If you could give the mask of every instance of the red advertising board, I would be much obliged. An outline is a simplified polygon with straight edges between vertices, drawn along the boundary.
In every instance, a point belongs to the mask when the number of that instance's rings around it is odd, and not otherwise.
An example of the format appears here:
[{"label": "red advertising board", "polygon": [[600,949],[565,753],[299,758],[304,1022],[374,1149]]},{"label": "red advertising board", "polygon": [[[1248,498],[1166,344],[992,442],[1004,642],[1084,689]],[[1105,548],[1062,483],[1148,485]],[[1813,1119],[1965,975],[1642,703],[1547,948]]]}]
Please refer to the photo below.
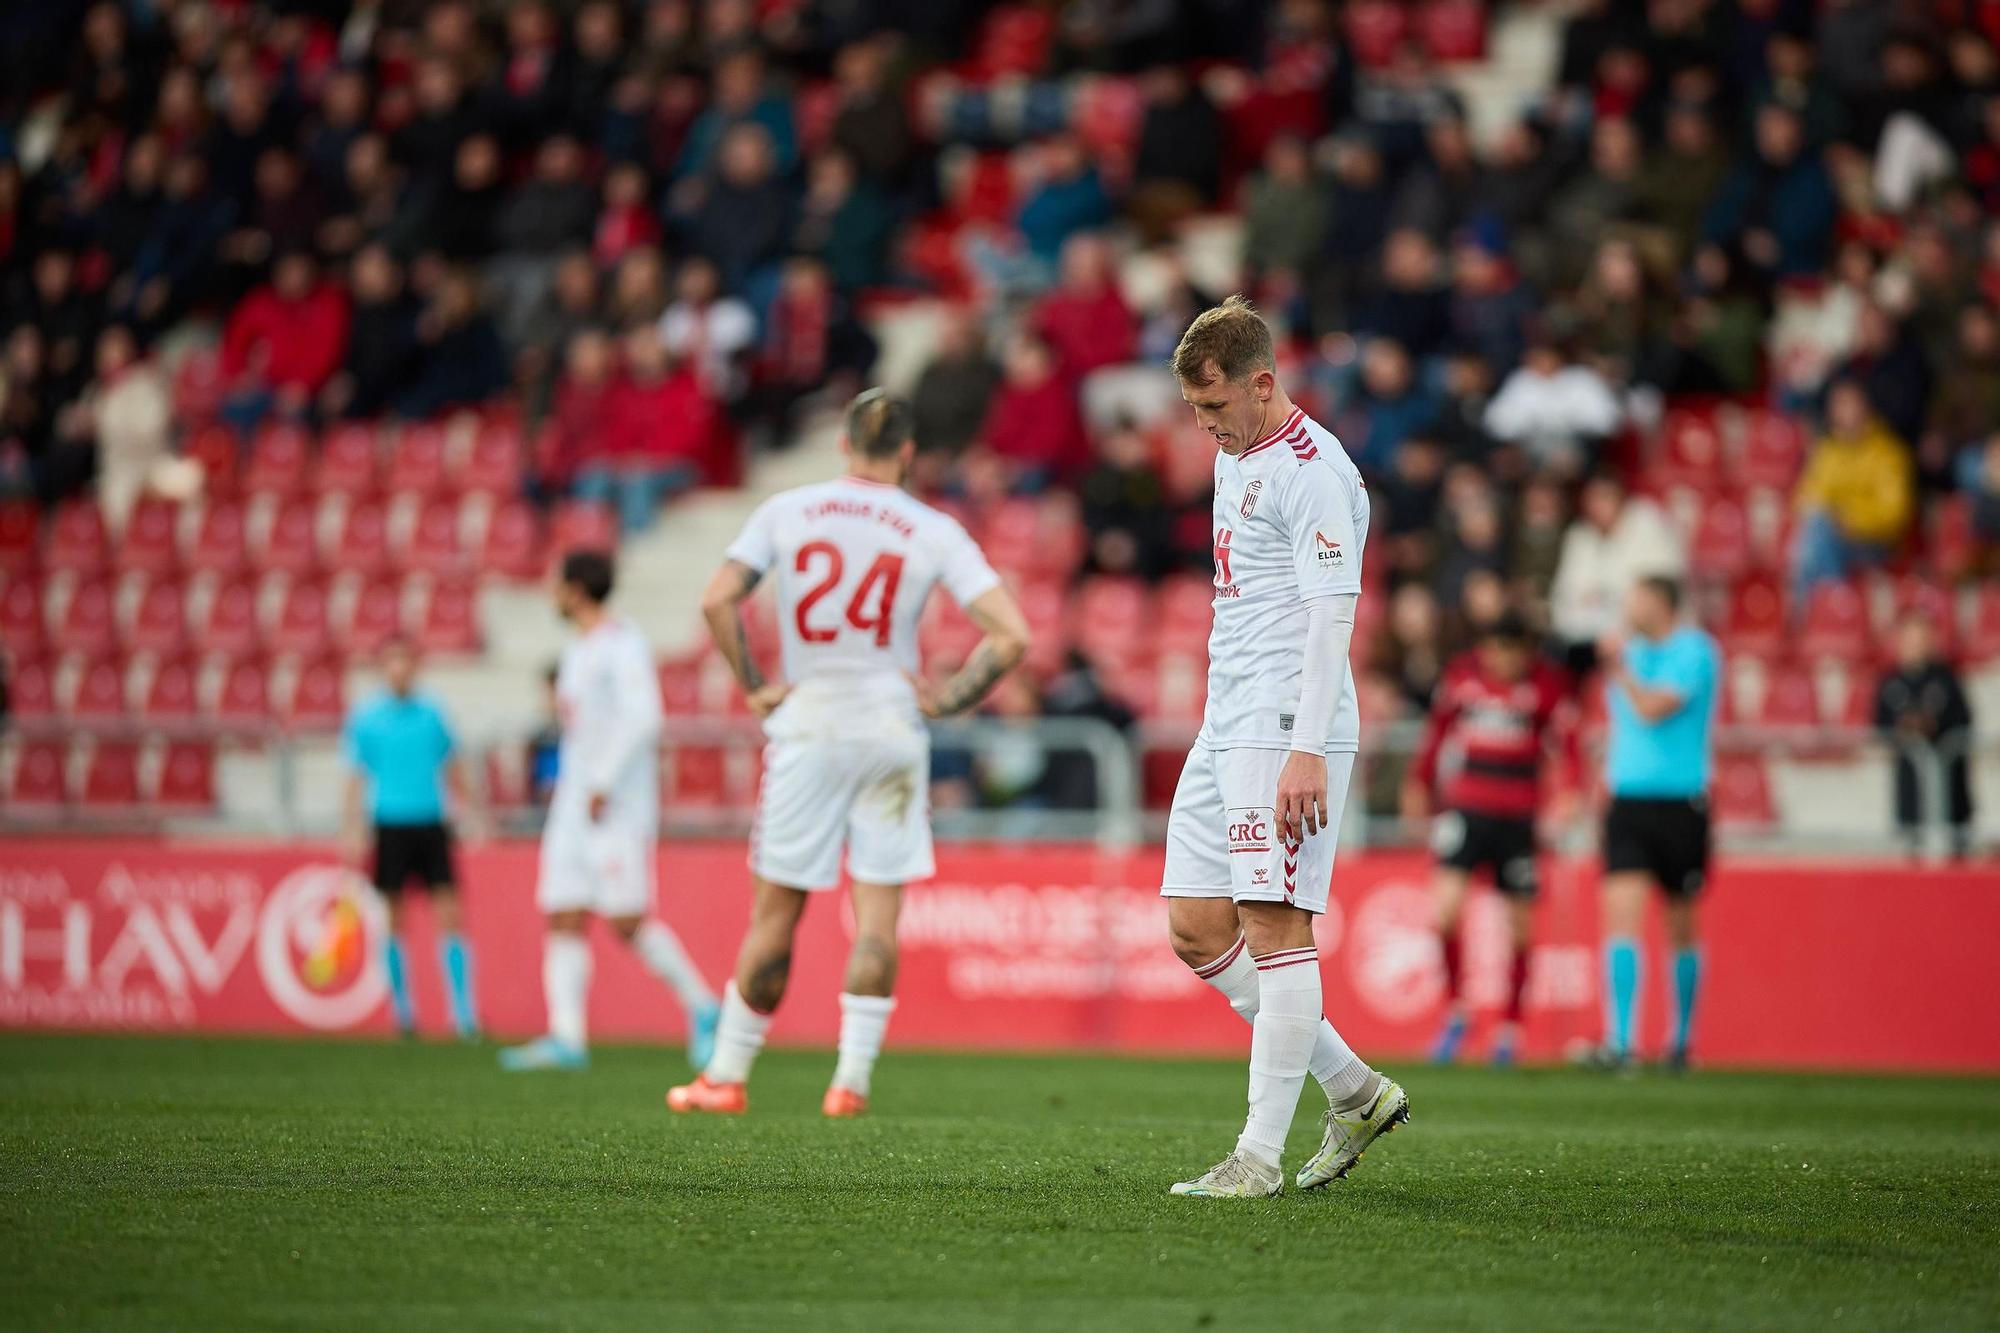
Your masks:
[{"label": "red advertising board", "polygon": [[[0,842],[0,1027],[382,1033],[389,1024],[379,952],[383,906],[325,847],[51,838]],[[1792,862],[1724,864],[1704,906],[1708,985],[1696,1026],[1696,1051],[1707,1064],[2000,1070],[2000,1016],[1991,1005],[1986,953],[2000,933],[2000,897],[1990,873]],[[905,1045],[1227,1053],[1242,1051],[1247,1030],[1167,949],[1156,850],[1113,856],[1075,845],[941,848],[939,879],[911,889],[904,913],[904,954],[891,1041]],[[1320,936],[1328,1015],[1363,1053],[1405,1057],[1421,1050],[1437,1024],[1441,977],[1421,856],[1371,853],[1343,860]],[[539,923],[532,904],[536,858],[531,843],[498,843],[461,852],[482,1017],[496,1035],[530,1034],[542,1024]],[[1531,966],[1527,1053],[1546,1059],[1598,1033],[1595,868],[1581,860],[1549,865]],[[698,843],[662,847],[659,909],[715,981],[725,977],[748,907],[741,845]],[[779,1042],[830,1043],[838,1025],[836,997],[848,933],[844,896],[828,895],[807,911],[789,998],[772,1033]],[[670,997],[613,939],[599,937],[592,1030],[604,1038],[678,1040],[681,1019]],[[1468,910],[1467,983],[1476,1007],[1498,1004],[1507,962],[1502,905],[1484,894]],[[418,1004],[427,1029],[443,1031],[443,1003],[419,898],[411,911]],[[1666,1014],[1657,950],[1644,980],[1642,1038],[1656,1049]]]}]

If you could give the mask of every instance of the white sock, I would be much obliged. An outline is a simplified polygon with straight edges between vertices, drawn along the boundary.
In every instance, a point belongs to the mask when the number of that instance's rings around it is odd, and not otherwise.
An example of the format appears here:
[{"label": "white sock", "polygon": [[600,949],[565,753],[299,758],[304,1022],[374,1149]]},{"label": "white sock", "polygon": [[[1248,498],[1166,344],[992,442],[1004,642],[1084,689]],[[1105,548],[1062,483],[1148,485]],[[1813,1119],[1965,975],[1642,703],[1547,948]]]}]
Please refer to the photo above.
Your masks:
[{"label": "white sock", "polygon": [[732,978],[725,986],[721,1001],[721,1016],[716,1036],[715,1052],[704,1073],[712,1083],[739,1083],[747,1080],[752,1066],[764,1043],[772,1015],[757,1012],[742,999]]},{"label": "white sock", "polygon": [[865,1096],[869,1095],[872,1070],[882,1046],[887,1024],[895,1005],[894,998],[843,993],[839,997],[842,1014],[838,1045],[838,1061],[832,1084]]},{"label": "white sock", "polygon": [[592,971],[592,959],[589,942],[583,935],[564,930],[549,933],[545,943],[544,986],[550,1036],[580,1051],[587,1043],[587,1003]]},{"label": "white sock", "polygon": [[1274,1167],[1279,1163],[1314,1046],[1321,1017],[1321,987],[1316,947],[1276,951],[1258,960],[1259,1006],[1254,1022],[1249,1067],[1249,1113],[1237,1150]]},{"label": "white sock", "polygon": [[674,990],[683,1008],[690,1012],[714,1003],[715,996],[675,933],[662,922],[648,918],[633,936],[633,946],[648,969]]},{"label": "white sock", "polygon": [[[1319,1022],[1308,1069],[1326,1094],[1330,1103],[1342,1109],[1365,1089],[1372,1089],[1374,1071],[1359,1059],[1333,1026],[1323,1016]],[[1254,1026],[1259,1007],[1259,989],[1256,963],[1245,947],[1241,935],[1232,947],[1210,963],[1194,969],[1196,975],[1222,993],[1236,1013]]]}]

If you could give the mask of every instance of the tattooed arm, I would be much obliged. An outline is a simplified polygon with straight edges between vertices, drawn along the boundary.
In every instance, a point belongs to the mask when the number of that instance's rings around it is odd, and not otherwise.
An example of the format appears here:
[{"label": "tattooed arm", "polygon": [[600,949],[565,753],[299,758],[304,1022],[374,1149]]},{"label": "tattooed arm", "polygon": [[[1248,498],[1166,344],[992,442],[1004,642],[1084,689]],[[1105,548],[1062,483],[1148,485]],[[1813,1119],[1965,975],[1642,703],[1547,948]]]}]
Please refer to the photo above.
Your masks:
[{"label": "tattooed arm", "polygon": [[999,679],[1025,656],[1030,636],[1024,616],[1010,591],[996,586],[974,599],[965,610],[984,635],[960,670],[934,691],[920,691],[920,702],[926,716],[936,718],[958,713],[978,703]]},{"label": "tattooed arm", "polygon": [[750,650],[738,607],[754,590],[760,580],[760,572],[736,560],[727,560],[717,571],[703,595],[700,605],[712,638],[746,694],[753,712],[762,719],[781,703],[789,688],[781,684],[767,684]]}]

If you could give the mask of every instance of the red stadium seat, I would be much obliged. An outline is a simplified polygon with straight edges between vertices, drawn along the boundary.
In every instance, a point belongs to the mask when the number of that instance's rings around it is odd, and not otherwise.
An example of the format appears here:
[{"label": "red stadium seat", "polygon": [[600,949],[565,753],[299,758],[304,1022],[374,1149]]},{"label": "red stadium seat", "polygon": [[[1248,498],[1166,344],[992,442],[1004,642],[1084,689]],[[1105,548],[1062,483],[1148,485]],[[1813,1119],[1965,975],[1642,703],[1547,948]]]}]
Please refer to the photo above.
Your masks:
[{"label": "red stadium seat", "polygon": [[1726,496],[1711,496],[1701,505],[1697,527],[1688,548],[1690,567],[1696,575],[1722,580],[1731,580],[1749,571],[1754,564],[1749,520],[1742,502]]},{"label": "red stadium seat", "polygon": [[121,741],[100,741],[93,748],[85,773],[80,804],[99,807],[130,807],[140,803],[139,766],[139,750],[135,743]]},{"label": "red stadium seat", "polygon": [[298,575],[317,570],[319,563],[317,511],[313,502],[303,498],[285,500],[274,510],[257,559],[259,569]]},{"label": "red stadium seat", "polygon": [[199,705],[197,673],[192,662],[183,657],[172,657],[157,661],[140,702],[140,715],[151,721],[171,721],[189,719],[198,712]]},{"label": "red stadium seat", "polygon": [[1874,647],[1865,596],[1858,586],[1846,581],[1817,585],[1809,595],[1798,640],[1799,653],[1810,660],[1831,658],[1842,661],[1862,661],[1873,656]]},{"label": "red stadium seat", "polygon": [[1795,485],[1806,454],[1806,440],[1803,425],[1792,416],[1769,409],[1753,409],[1748,416],[1741,455],[1732,469],[1744,485],[1776,488],[1789,492]]},{"label": "red stadium seat", "polygon": [[460,503],[454,499],[437,499],[426,502],[417,514],[407,546],[403,552],[403,564],[410,569],[434,574],[455,572],[465,567],[465,553],[460,536],[462,526]]},{"label": "red stadium seat", "polygon": [[94,500],[72,500],[62,505],[55,513],[44,558],[45,565],[52,570],[91,574],[102,571],[109,563],[108,537],[102,512]]},{"label": "red stadium seat", "polygon": [[321,495],[363,496],[375,494],[378,488],[380,465],[377,428],[371,424],[355,422],[334,427],[323,437],[314,476],[314,489]]},{"label": "red stadium seat", "polygon": [[198,464],[202,470],[202,490],[211,502],[221,498],[234,499],[240,495],[242,466],[238,439],[233,430],[222,424],[211,424],[196,431],[188,440],[183,452],[185,457]]},{"label": "red stadium seat", "polygon": [[195,572],[233,574],[247,565],[247,520],[243,505],[231,500],[211,500],[202,510],[187,558],[188,567]]},{"label": "red stadium seat", "polygon": [[14,658],[39,651],[47,639],[46,609],[40,579],[32,576],[11,578],[0,592],[0,642]]},{"label": "red stadium seat", "polygon": [[344,670],[339,661],[331,658],[320,658],[301,665],[294,679],[286,719],[292,730],[303,732],[330,733],[340,730],[345,715]]},{"label": "red stadium seat", "polygon": [[447,461],[447,436],[443,427],[433,423],[420,423],[405,427],[390,452],[386,478],[387,488],[393,496],[425,499],[444,492],[449,481]]},{"label": "red stadium seat", "polygon": [[213,809],[216,804],[214,773],[216,756],[213,746],[207,742],[183,739],[170,742],[164,747],[153,802],[163,810],[175,813],[199,813]]},{"label": "red stadium seat", "polygon": [[366,656],[375,654],[389,640],[405,633],[401,589],[395,581],[377,578],[362,584],[357,590],[345,624],[341,629],[341,639],[347,653]]},{"label": "red stadium seat", "polygon": [[177,568],[180,560],[178,545],[179,505],[150,495],[143,498],[134,506],[119,544],[118,565],[125,571],[157,574]]},{"label": "red stadium seat", "polygon": [[1677,408],[1668,411],[1662,424],[1659,454],[1647,471],[1656,483],[1693,485],[1705,491],[1721,488],[1725,480],[1725,457],[1721,432],[1712,410]]},{"label": "red stadium seat", "polygon": [[616,516],[608,506],[582,502],[567,502],[557,510],[553,521],[550,542],[553,558],[558,561],[569,552],[583,550],[613,552],[618,544],[618,530]]},{"label": "red stadium seat", "polygon": [[1761,657],[1783,656],[1788,646],[1783,587],[1773,576],[1757,574],[1739,581],[1732,590],[1722,632],[1725,651],[1732,655],[1740,654]]},{"label": "red stadium seat", "polygon": [[1092,77],[1084,80],[1072,104],[1071,117],[1072,126],[1083,145],[1101,162],[1107,160],[1128,167],[1136,147],[1144,116],[1144,102],[1135,80],[1116,77]]},{"label": "red stadium seat", "polygon": [[1070,638],[1088,658],[1113,668],[1151,660],[1156,646],[1148,624],[1150,598],[1144,585],[1126,578],[1097,577],[1086,581],[1077,592],[1070,628]]},{"label": "red stadium seat", "polygon": [[113,590],[108,581],[92,578],[74,583],[62,617],[57,638],[62,650],[74,653],[96,653],[110,650],[118,640]]},{"label": "red stadium seat", "polygon": [[68,713],[79,720],[98,721],[119,720],[127,715],[126,673],[122,664],[113,658],[106,656],[90,659],[78,674]]},{"label": "red stadium seat", "polygon": [[211,712],[217,721],[231,725],[260,728],[272,720],[267,664],[261,657],[232,658],[224,666]]},{"label": "red stadium seat", "polygon": [[704,711],[702,688],[702,663],[698,660],[681,660],[660,663],[658,671],[663,710],[670,716],[700,716]]},{"label": "red stadium seat", "polygon": [[311,473],[313,447],[311,437],[304,427],[288,423],[273,423],[261,428],[253,441],[243,477],[243,486],[248,493],[284,497],[303,493]]},{"label": "red stadium seat", "polygon": [[349,506],[342,517],[328,562],[332,568],[345,572],[371,575],[386,569],[389,564],[388,520],[383,503],[373,499],[358,499]]},{"label": "red stadium seat", "polygon": [[1717,823],[1723,827],[1744,828],[1768,828],[1777,822],[1777,811],[1765,763],[1761,756],[1753,753],[1724,754],[1717,757],[1712,788],[1712,805]]},{"label": "red stadium seat", "polygon": [[425,651],[446,654],[477,653],[483,645],[479,623],[476,585],[467,578],[448,578],[433,581],[424,600],[417,632],[419,642]]},{"label": "red stadium seat", "polygon": [[268,645],[274,651],[301,657],[315,656],[325,651],[331,643],[329,592],[324,582],[316,578],[294,578],[286,589],[268,639]]},{"label": "red stadium seat", "polygon": [[1347,39],[1356,61],[1366,68],[1382,68],[1392,63],[1408,29],[1409,15],[1404,6],[1391,0],[1357,0],[1347,7],[1345,21]]},{"label": "red stadium seat", "polygon": [[1873,721],[1875,692],[1879,682],[1875,674],[1864,670],[1853,670],[1845,673],[1844,678],[1840,683],[1838,716],[1831,720],[1844,727],[1863,729],[1872,727]]},{"label": "red stadium seat", "polygon": [[1767,679],[1758,719],[1761,725],[1772,727],[1797,728],[1817,728],[1822,724],[1816,679],[1806,669],[1789,667],[1774,670]]},{"label": "red stadium seat", "polygon": [[216,585],[213,589],[200,637],[200,646],[203,651],[237,655],[251,653],[259,648],[262,638],[256,589],[248,580],[233,578]]},{"label": "red stadium seat", "polygon": [[11,716],[27,719],[42,719],[54,716],[57,711],[54,670],[48,661],[40,657],[31,657],[15,652],[10,655],[5,679],[8,707]]},{"label": "red stadium seat", "polygon": [[523,500],[501,502],[490,514],[480,543],[478,563],[481,571],[519,580],[535,579],[542,571],[542,544],[539,518],[532,506]]},{"label": "red stadium seat", "polygon": [[171,400],[176,414],[184,419],[199,421],[212,418],[220,406],[225,388],[218,350],[204,347],[191,349],[176,368],[171,388]]},{"label": "red stadium seat", "polygon": [[1486,54],[1486,7],[1478,0],[1427,0],[1418,13],[1417,24],[1426,49],[1435,60],[1450,63],[1471,63],[1483,60]]},{"label": "red stadium seat", "polygon": [[980,32],[972,61],[974,76],[981,79],[991,79],[1012,75],[1032,75],[1046,69],[1050,44],[1054,33],[1054,16],[1038,8],[1026,5],[1004,5],[990,12]]},{"label": "red stadium seat", "polygon": [[1205,647],[1212,624],[1214,587],[1212,579],[1196,575],[1174,576],[1160,586],[1153,626],[1159,636],[1162,649],[1202,651]]},{"label": "red stadium seat", "polygon": [[8,795],[8,804],[11,811],[39,811],[66,805],[69,793],[68,772],[69,753],[66,744],[60,741],[38,740],[23,744],[18,752]]},{"label": "red stadium seat", "polygon": [[11,573],[27,570],[37,563],[38,512],[34,504],[24,501],[0,501],[0,572]]},{"label": "red stadium seat", "polygon": [[676,746],[666,759],[672,776],[664,788],[670,805],[683,807],[714,808],[724,803],[727,780],[725,751],[720,747],[698,746]]},{"label": "red stadium seat", "polygon": [[130,650],[161,654],[177,652],[185,643],[187,638],[186,598],[184,585],[177,577],[154,577],[142,590],[133,611],[125,640]]},{"label": "red stadium seat", "polygon": [[489,423],[482,428],[474,440],[462,475],[463,487],[467,492],[489,495],[499,498],[512,498],[520,493],[525,461],[525,447],[518,427],[503,423]]}]

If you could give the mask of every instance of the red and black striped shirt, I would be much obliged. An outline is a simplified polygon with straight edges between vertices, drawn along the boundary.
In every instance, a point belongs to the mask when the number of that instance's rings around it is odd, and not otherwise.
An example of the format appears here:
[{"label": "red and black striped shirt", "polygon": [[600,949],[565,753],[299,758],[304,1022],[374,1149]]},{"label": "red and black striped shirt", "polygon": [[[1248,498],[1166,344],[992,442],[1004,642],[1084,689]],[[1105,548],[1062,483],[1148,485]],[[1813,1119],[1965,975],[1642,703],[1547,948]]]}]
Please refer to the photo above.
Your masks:
[{"label": "red and black striped shirt", "polygon": [[1498,817],[1532,819],[1537,811],[1542,756],[1551,736],[1560,735],[1567,751],[1574,743],[1574,727],[1569,725],[1566,682],[1560,670],[1538,661],[1520,679],[1509,681],[1484,672],[1475,651],[1467,651],[1450,663],[1436,690],[1428,726],[1412,774],[1427,790],[1435,787],[1447,747],[1455,760],[1444,778],[1443,803],[1450,810]]}]

